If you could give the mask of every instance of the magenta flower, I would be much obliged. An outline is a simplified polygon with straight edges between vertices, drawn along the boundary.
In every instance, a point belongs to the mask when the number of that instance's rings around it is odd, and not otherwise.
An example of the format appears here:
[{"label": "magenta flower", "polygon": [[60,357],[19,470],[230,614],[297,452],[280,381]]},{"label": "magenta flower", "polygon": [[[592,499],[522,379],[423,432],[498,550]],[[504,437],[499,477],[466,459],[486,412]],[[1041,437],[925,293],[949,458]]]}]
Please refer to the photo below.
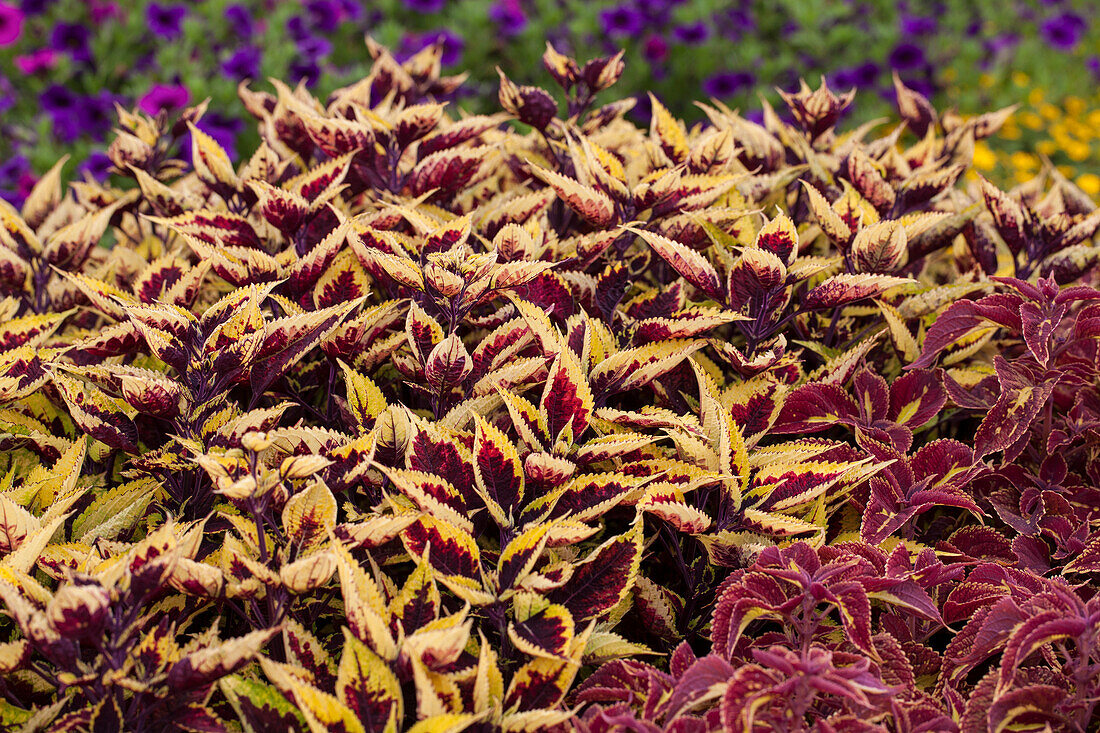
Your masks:
[{"label": "magenta flower", "polygon": [[57,56],[56,52],[51,49],[43,48],[28,54],[15,57],[14,62],[17,68],[25,74],[30,75],[37,73],[41,71],[51,69],[55,64]]},{"label": "magenta flower", "polygon": [[190,95],[188,90],[180,85],[164,85],[156,84],[138,101],[139,108],[148,114],[155,115],[162,110],[170,110],[183,107],[188,103]]},{"label": "magenta flower", "polygon": [[647,61],[651,63],[658,63],[662,62],[667,58],[669,49],[667,41],[662,37],[658,35],[651,35],[646,38],[643,48],[643,54]]},{"label": "magenta flower", "polygon": [[119,6],[114,2],[104,2],[100,0],[93,0],[90,5],[90,14],[93,23],[100,23],[110,18],[120,16]]},{"label": "magenta flower", "polygon": [[0,46],[7,46],[12,44],[20,38],[22,32],[24,16],[23,12],[18,8],[7,3],[0,2]]}]

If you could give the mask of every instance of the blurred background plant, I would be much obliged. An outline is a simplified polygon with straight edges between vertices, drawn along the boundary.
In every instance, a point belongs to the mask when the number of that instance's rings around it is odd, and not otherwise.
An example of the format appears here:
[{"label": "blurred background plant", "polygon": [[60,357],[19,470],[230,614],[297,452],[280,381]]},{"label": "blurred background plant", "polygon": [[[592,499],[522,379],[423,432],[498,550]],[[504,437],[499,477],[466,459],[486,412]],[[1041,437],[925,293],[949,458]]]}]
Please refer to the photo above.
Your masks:
[{"label": "blurred background plant", "polygon": [[1097,5],[1090,0],[1016,0],[999,4],[922,0],[737,0],[623,0],[619,2],[567,0],[141,0],[0,0],[0,196],[18,203],[37,179],[64,152],[74,155],[66,173],[103,178],[109,166],[101,147],[115,120],[114,106],[172,110],[209,97],[212,105],[201,126],[233,154],[256,143],[256,133],[235,93],[240,80],[274,77],[302,81],[321,95],[362,76],[371,60],[361,39],[368,33],[404,59],[440,37],[445,41],[444,66],[473,74],[457,104],[473,112],[496,108],[496,65],[519,82],[543,79],[539,61],[546,40],[583,58],[625,48],[626,71],[618,89],[637,93],[636,121],[647,122],[650,89],[679,117],[702,119],[693,101],[714,96],[733,107],[759,114],[759,94],[776,105],[775,88],[794,88],[799,77],[824,76],[833,87],[861,89],[847,124],[893,116],[892,71],[941,107],[954,106],[964,115],[1020,103],[1000,138],[977,147],[975,166],[1009,185],[1032,176],[1047,158],[1094,196],[1100,193],[1100,34]]}]

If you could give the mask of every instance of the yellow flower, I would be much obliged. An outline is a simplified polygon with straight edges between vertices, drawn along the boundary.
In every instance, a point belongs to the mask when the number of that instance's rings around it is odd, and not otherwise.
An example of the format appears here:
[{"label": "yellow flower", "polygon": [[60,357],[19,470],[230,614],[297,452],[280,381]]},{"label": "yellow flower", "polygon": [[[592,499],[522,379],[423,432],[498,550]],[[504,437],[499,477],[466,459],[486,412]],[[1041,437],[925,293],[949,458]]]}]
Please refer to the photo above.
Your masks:
[{"label": "yellow flower", "polygon": [[1015,168],[1021,170],[1033,170],[1039,168],[1039,160],[1034,154],[1021,151],[1016,151],[1010,157],[1011,165]]},{"label": "yellow flower", "polygon": [[[979,76],[979,85],[983,88],[989,88],[993,86],[995,81],[993,76],[987,73],[984,73]],[[952,81],[949,78],[948,81]]]},{"label": "yellow flower", "polygon": [[1086,102],[1079,97],[1073,96],[1069,96],[1064,100],[1064,104],[1067,115],[1073,116],[1075,117],[1080,115],[1086,110]]},{"label": "yellow flower", "polygon": [[1061,111],[1054,104],[1046,103],[1039,108],[1039,112],[1041,116],[1049,120],[1054,120],[1060,118],[1062,115]]},{"label": "yellow flower", "polygon": [[1088,159],[1091,154],[1091,149],[1086,143],[1074,140],[1068,144],[1063,146],[1064,151],[1069,158],[1076,162],[1082,162]]},{"label": "yellow flower", "polygon": [[1034,106],[1040,105],[1044,98],[1044,94],[1041,89],[1035,88],[1030,91],[1028,95],[1028,103]]},{"label": "yellow flower", "polygon": [[1022,72],[1017,71],[1012,73],[1011,78],[1015,86],[1022,88],[1028,86],[1030,79],[1028,75]]},{"label": "yellow flower", "polygon": [[1060,165],[1056,166],[1058,171],[1064,176],[1071,179],[1076,176],[1076,170],[1074,167],[1066,165]]},{"label": "yellow flower", "polygon": [[1038,115],[1031,111],[1027,111],[1020,115],[1020,122],[1025,127],[1032,130],[1040,130],[1044,126],[1042,118]]},{"label": "yellow flower", "polygon": [[1100,195],[1100,176],[1092,173],[1087,173],[1080,176],[1075,183],[1086,193],[1094,197]]},{"label": "yellow flower", "polygon": [[1035,147],[1036,147],[1037,152],[1048,157],[1053,155],[1057,152],[1058,148],[1057,144],[1053,141],[1049,140],[1044,140],[1037,143]]},{"label": "yellow flower", "polygon": [[978,169],[985,171],[991,171],[995,166],[997,161],[997,157],[985,141],[981,141],[975,144],[973,158],[973,166]]}]

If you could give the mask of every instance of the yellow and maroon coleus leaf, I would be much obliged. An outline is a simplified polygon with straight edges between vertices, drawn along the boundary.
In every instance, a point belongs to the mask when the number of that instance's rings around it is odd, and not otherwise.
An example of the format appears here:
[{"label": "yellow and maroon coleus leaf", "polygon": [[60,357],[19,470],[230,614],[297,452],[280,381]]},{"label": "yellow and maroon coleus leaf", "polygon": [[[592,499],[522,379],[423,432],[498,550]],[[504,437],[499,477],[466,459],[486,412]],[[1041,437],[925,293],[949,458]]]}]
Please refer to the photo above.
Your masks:
[{"label": "yellow and maroon coleus leaf", "polygon": [[512,588],[519,585],[533,570],[549,540],[552,524],[544,522],[532,524],[511,540],[502,550],[497,565],[496,582],[500,597],[504,598]]},{"label": "yellow and maroon coleus leaf", "polygon": [[850,242],[858,226],[858,222],[854,223],[842,216],[814,186],[803,179],[802,183],[809,200],[809,207],[822,231],[843,251],[847,250]]},{"label": "yellow and maroon coleus leaf", "polygon": [[329,335],[364,302],[362,298],[314,311],[280,318],[263,324],[263,339],[256,352],[250,359],[242,359],[241,367],[248,366],[251,384],[256,393],[261,393]]},{"label": "yellow and maroon coleus leaf", "polygon": [[637,503],[638,511],[647,513],[660,518],[672,525],[677,531],[689,534],[699,534],[709,529],[713,522],[704,512],[686,503],[681,489],[672,484],[663,483],[648,487],[645,496]]},{"label": "yellow and maroon coleus leaf", "polygon": [[320,205],[329,200],[337,193],[348,171],[354,153],[349,153],[342,156],[331,159],[306,171],[283,184],[283,188],[309,202],[312,210],[316,211]]},{"label": "yellow and maroon coleus leaf", "polygon": [[289,731],[298,729],[306,723],[297,708],[275,689],[268,685],[242,676],[233,675],[222,678],[219,682],[219,688],[231,705],[246,733],[262,733],[262,731]]},{"label": "yellow and maroon coleus leaf", "polygon": [[434,570],[430,562],[430,544],[421,556],[416,568],[409,576],[398,594],[391,599],[390,604],[395,626],[399,622],[405,633],[410,634],[438,619],[441,606],[441,596],[433,576]]},{"label": "yellow and maroon coleus leaf", "polygon": [[529,164],[528,168],[534,176],[540,179],[553,189],[561,200],[587,222],[598,228],[605,228],[616,220],[616,212],[614,203],[608,195],[599,189],[584,185],[576,180],[551,170]]},{"label": "yellow and maroon coleus leaf", "polygon": [[789,387],[765,374],[732,385],[721,393],[720,401],[723,407],[728,410],[740,429],[748,446],[753,446],[768,432],[775,423],[785,402]]},{"label": "yellow and maroon coleus leaf", "polygon": [[355,712],[335,696],[318,689],[298,668],[261,657],[260,662],[265,674],[285,697],[294,701],[296,708],[305,720],[309,729],[337,733],[366,733],[366,729],[357,717]]},{"label": "yellow and maroon coleus leaf", "polygon": [[71,367],[62,367],[105,387],[111,392],[119,396],[134,409],[140,412],[170,419],[176,416],[180,410],[181,400],[184,396],[184,388],[180,383],[152,370],[118,364],[105,364],[101,366]]},{"label": "yellow and maroon coleus leaf", "polygon": [[547,437],[553,445],[564,439],[569,445],[581,437],[588,428],[594,404],[593,394],[588,379],[575,355],[568,349],[563,349],[552,364],[539,405],[539,412]]},{"label": "yellow and maroon coleus leaf", "polygon": [[636,520],[634,526],[625,534],[608,540],[574,567],[571,577],[560,587],[550,592],[546,597],[552,602],[565,606],[576,621],[585,621],[597,618],[611,610],[623,600],[633,587],[641,560],[642,540],[642,523]]},{"label": "yellow and maroon coleus leaf", "polygon": [[420,558],[426,555],[432,567],[441,574],[439,580],[443,582],[457,578],[476,582],[478,589],[481,585],[481,573],[480,552],[470,530],[426,514],[403,530],[401,537],[406,549],[413,558]]},{"label": "yellow and maroon coleus leaf", "polygon": [[519,592],[511,598],[515,620],[509,624],[508,631],[509,637],[518,649],[524,653],[538,658],[559,659],[568,660],[573,650],[572,645],[574,637],[574,620],[568,610],[563,606],[551,603],[538,594],[527,592]]},{"label": "yellow and maroon coleus leaf", "polygon": [[672,339],[616,352],[594,366],[589,376],[593,391],[602,397],[643,387],[677,367],[685,359],[705,345],[705,341],[693,339]]},{"label": "yellow and maroon coleus leaf", "polygon": [[467,531],[471,531],[473,526],[467,515],[467,507],[465,499],[459,491],[446,480],[435,475],[406,469],[394,469],[378,466],[379,470],[384,474],[398,491],[418,508],[429,515],[462,527]]},{"label": "yellow and maroon coleus leaf", "polygon": [[41,258],[53,266],[64,269],[78,269],[88,257],[93,247],[98,244],[115,212],[126,201],[120,200],[98,211],[92,212],[52,233],[43,244]]},{"label": "yellow and maroon coleus leaf", "polygon": [[76,381],[55,371],[51,378],[65,402],[74,421],[85,433],[111,447],[130,453],[138,452],[138,434],[132,418],[132,408],[119,400],[110,397],[90,383]]},{"label": "yellow and maroon coleus leaf", "polygon": [[891,273],[904,264],[907,258],[907,238],[905,228],[897,221],[889,220],[875,223],[860,229],[852,241],[848,255],[855,270],[860,273]]},{"label": "yellow and maroon coleus leaf", "polygon": [[404,458],[408,468],[414,471],[424,472],[440,478],[456,489],[465,502],[465,506],[476,506],[474,459],[469,446],[460,441],[456,435],[447,433],[443,426],[424,423],[417,423],[408,443]]},{"label": "yellow and maroon coleus leaf", "polygon": [[780,213],[774,218],[767,222],[757,233],[754,243],[755,247],[776,256],[782,264],[788,266],[792,264],[798,255],[799,245],[799,236],[793,220],[785,214]]},{"label": "yellow and maroon coleus leaf", "polygon": [[820,310],[838,307],[864,299],[877,297],[892,288],[915,282],[913,279],[883,275],[852,274],[841,274],[830,277],[821,284],[808,292],[801,300],[801,308],[806,311]]},{"label": "yellow and maroon coleus leaf", "polygon": [[657,343],[673,339],[696,336],[717,327],[743,318],[734,312],[715,308],[693,307],[678,312],[668,317],[647,318],[638,322],[635,326],[633,341],[638,344],[653,342]]},{"label": "yellow and maroon coleus leaf", "polygon": [[398,649],[390,631],[391,617],[387,604],[376,582],[367,574],[341,542],[332,542],[332,551],[336,558],[344,604],[344,615],[348,626],[355,637],[367,644],[373,651],[384,659],[391,660],[396,659]]},{"label": "yellow and maroon coleus leaf", "polygon": [[[331,491],[320,480],[314,480],[308,488],[295,494],[286,502],[281,515],[282,527],[289,540],[300,548],[303,553],[317,548],[328,534],[335,527],[337,516],[337,502]],[[314,461],[306,470],[325,465],[328,461],[318,456],[305,456],[297,458],[287,458],[283,464],[306,461]]]},{"label": "yellow and maroon coleus leaf", "polygon": [[254,631],[244,636],[214,645],[201,648],[184,655],[170,666],[167,673],[167,682],[171,689],[181,692],[204,686],[226,675],[233,673],[254,659],[265,645],[279,630],[278,627]]},{"label": "yellow and maroon coleus leaf", "polygon": [[367,733],[386,733],[397,730],[398,722],[402,720],[404,702],[400,682],[387,662],[344,628],[344,643],[334,693],[352,712]]},{"label": "yellow and maroon coleus leaf", "polygon": [[471,357],[457,334],[452,334],[435,345],[425,359],[424,380],[434,393],[438,394],[462,384],[472,369]]},{"label": "yellow and maroon coleus leaf", "polygon": [[572,685],[580,666],[578,661],[541,658],[536,658],[522,666],[513,676],[504,699],[504,707],[522,711],[535,711],[550,710],[559,705]]},{"label": "yellow and maroon coleus leaf", "polygon": [[296,193],[279,188],[261,180],[250,180],[246,182],[257,198],[256,211],[273,226],[286,236],[291,236],[303,226],[310,212],[310,202]]},{"label": "yellow and maroon coleus leaf", "polygon": [[431,154],[420,161],[409,175],[407,185],[412,196],[419,196],[435,190],[449,195],[459,191],[475,183],[483,177],[489,168],[487,164],[495,155],[496,151],[488,145],[474,148],[462,148],[451,150],[444,150]]},{"label": "yellow and maroon coleus leaf", "polygon": [[192,163],[197,177],[214,190],[227,194],[240,188],[240,181],[235,172],[228,155],[212,137],[188,121],[187,127],[191,137],[191,147]]},{"label": "yellow and maroon coleus leaf", "polygon": [[167,219],[148,217],[150,221],[166,226],[179,234],[188,236],[199,242],[212,248],[225,247],[241,247],[263,250],[263,243],[253,227],[244,217],[226,211],[198,210]]},{"label": "yellow and maroon coleus leaf", "polygon": [[724,303],[726,299],[726,289],[723,280],[710,262],[700,253],[681,243],[655,233],[624,225],[623,229],[639,236],[678,273],[702,292],[719,303]]},{"label": "yellow and maroon coleus leaf", "polygon": [[511,517],[523,502],[525,477],[522,464],[516,448],[503,432],[480,417],[475,415],[475,433],[473,453],[475,474],[477,484],[482,493],[501,510],[505,518]]},{"label": "yellow and maroon coleus leaf", "polygon": [[550,516],[556,518],[571,518],[582,522],[591,521],[602,516],[614,506],[636,497],[635,492],[643,482],[637,478],[619,473],[605,473],[601,474],[583,474],[575,477],[565,485],[549,494],[534,500],[531,504],[530,509],[544,505],[552,507]]}]

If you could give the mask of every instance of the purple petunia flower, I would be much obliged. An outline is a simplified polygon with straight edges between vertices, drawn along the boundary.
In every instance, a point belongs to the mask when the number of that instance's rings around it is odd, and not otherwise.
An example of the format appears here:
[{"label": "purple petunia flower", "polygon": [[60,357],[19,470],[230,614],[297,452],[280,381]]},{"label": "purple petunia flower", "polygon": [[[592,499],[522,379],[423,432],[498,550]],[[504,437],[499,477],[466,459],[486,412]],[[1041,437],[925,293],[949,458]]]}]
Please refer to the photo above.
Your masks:
[{"label": "purple petunia flower", "polygon": [[7,46],[13,44],[22,34],[24,15],[23,11],[19,8],[7,3],[0,2],[0,46]]},{"label": "purple petunia flower", "polygon": [[409,9],[422,14],[431,14],[440,12],[446,4],[446,0],[402,0]]},{"label": "purple petunia flower", "polygon": [[20,6],[23,12],[28,15],[37,15],[45,12],[56,0],[21,0]]},{"label": "purple petunia flower", "polygon": [[1070,12],[1066,12],[1044,21],[1040,29],[1041,34],[1049,45],[1059,50],[1070,51],[1078,44],[1088,25],[1086,20],[1080,15]]},{"label": "purple petunia flower", "polygon": [[910,36],[918,36],[929,35],[935,32],[937,24],[935,19],[930,17],[915,16],[903,15],[899,25],[903,35]]},{"label": "purple petunia flower", "polygon": [[221,68],[226,75],[236,80],[254,79],[259,76],[261,57],[261,50],[253,46],[247,46],[237,50],[223,63]]},{"label": "purple petunia flower", "polygon": [[88,173],[95,181],[102,181],[107,178],[113,165],[109,157],[104,153],[99,150],[90,154],[88,158],[82,163],[77,168],[78,173]]},{"label": "purple petunia flower", "polygon": [[14,106],[15,101],[14,90],[9,80],[4,76],[0,74],[0,113],[4,112]]},{"label": "purple petunia flower", "polygon": [[35,181],[28,159],[22,155],[16,155],[0,165],[0,197],[6,200],[17,208],[21,208]]},{"label": "purple petunia flower", "polygon": [[424,33],[422,47],[438,42],[442,42],[441,64],[446,65],[452,65],[459,61],[465,49],[465,41],[459,36],[447,29],[434,30]]},{"label": "purple petunia flower", "polygon": [[723,25],[725,29],[725,34],[732,40],[736,40],[753,31],[757,25],[754,17],[751,12],[747,10],[734,9],[726,12],[725,22]]},{"label": "purple petunia flower", "polygon": [[620,5],[614,8],[600,12],[600,17],[605,33],[610,36],[618,36],[622,37],[636,35],[643,29],[644,17],[635,9],[624,5]]},{"label": "purple petunia flower", "polygon": [[878,65],[872,62],[866,62],[852,69],[852,77],[851,81],[852,85],[859,87],[870,87],[874,86],[878,79],[880,72]]},{"label": "purple petunia flower", "polygon": [[138,107],[150,115],[155,115],[162,110],[171,110],[184,107],[188,103],[190,96],[189,91],[181,85],[166,85],[156,84],[138,101]]},{"label": "purple petunia flower", "polygon": [[314,61],[322,59],[332,52],[332,44],[325,38],[318,36],[309,36],[302,39],[297,42],[297,47],[302,56],[307,60]]},{"label": "purple petunia flower", "polygon": [[889,56],[889,62],[892,67],[899,70],[907,70],[916,68],[922,66],[925,62],[925,55],[923,49],[914,44],[908,43],[902,43],[895,47]]},{"label": "purple petunia flower", "polygon": [[152,3],[147,7],[146,18],[149,29],[156,35],[166,39],[175,39],[182,35],[182,22],[187,13],[187,9],[181,5],[173,5],[169,6]]},{"label": "purple petunia flower", "polygon": [[304,18],[300,16],[293,16],[286,21],[286,28],[292,39],[296,42],[301,41],[312,36]]},{"label": "purple petunia flower", "polygon": [[1100,56],[1095,55],[1088,58],[1085,63],[1087,68],[1089,69],[1093,76],[1094,80],[1100,82]]},{"label": "purple petunia flower", "polygon": [[295,81],[304,81],[307,86],[311,86],[316,83],[320,75],[320,69],[318,65],[315,61],[308,59],[301,59],[292,63],[288,69],[291,79]]},{"label": "purple petunia flower", "polygon": [[304,5],[313,29],[330,34],[338,28],[343,19],[342,7],[334,0],[309,0]]},{"label": "purple petunia flower", "polygon": [[239,4],[227,6],[224,14],[226,19],[230,24],[238,36],[242,38],[250,38],[255,32],[255,22],[251,12],[246,6]]},{"label": "purple petunia flower", "polygon": [[337,0],[346,19],[353,21],[360,20],[363,16],[364,7],[356,0]]},{"label": "purple petunia flower", "polygon": [[50,45],[54,50],[67,52],[73,60],[79,63],[88,64],[92,62],[92,57],[89,42],[90,31],[81,24],[58,23],[53,29],[50,39]]},{"label": "purple petunia flower", "polygon": [[527,26],[528,18],[517,0],[501,0],[490,7],[488,14],[490,18],[497,26],[499,31],[505,36],[513,36],[518,34]]},{"label": "purple petunia flower", "polygon": [[111,129],[115,121],[114,108],[116,97],[109,92],[104,91],[99,94],[77,99],[77,108],[74,117],[75,123],[79,129],[79,134],[84,134],[98,141],[103,140]]},{"label": "purple petunia flower", "polygon": [[730,97],[744,90],[752,87],[755,83],[755,76],[750,72],[720,72],[705,80],[702,85],[702,89],[709,97],[722,98]]},{"label": "purple petunia flower", "polygon": [[679,26],[673,29],[673,36],[678,42],[690,45],[696,45],[705,42],[710,37],[710,31],[709,26],[705,23],[701,21]]},{"label": "purple petunia flower", "polygon": [[647,93],[635,96],[636,103],[630,111],[629,115],[642,125],[649,126],[652,116],[652,101]]},{"label": "purple petunia flower", "polygon": [[57,84],[53,84],[45,89],[39,97],[39,101],[42,108],[51,118],[54,137],[63,142],[71,142],[77,139],[82,132],[80,119],[81,109],[81,100],[75,93],[66,87]]},{"label": "purple petunia flower", "polygon": [[29,171],[30,168],[28,159],[22,155],[17,155],[0,164],[0,186],[8,187],[14,184],[23,173]]}]

